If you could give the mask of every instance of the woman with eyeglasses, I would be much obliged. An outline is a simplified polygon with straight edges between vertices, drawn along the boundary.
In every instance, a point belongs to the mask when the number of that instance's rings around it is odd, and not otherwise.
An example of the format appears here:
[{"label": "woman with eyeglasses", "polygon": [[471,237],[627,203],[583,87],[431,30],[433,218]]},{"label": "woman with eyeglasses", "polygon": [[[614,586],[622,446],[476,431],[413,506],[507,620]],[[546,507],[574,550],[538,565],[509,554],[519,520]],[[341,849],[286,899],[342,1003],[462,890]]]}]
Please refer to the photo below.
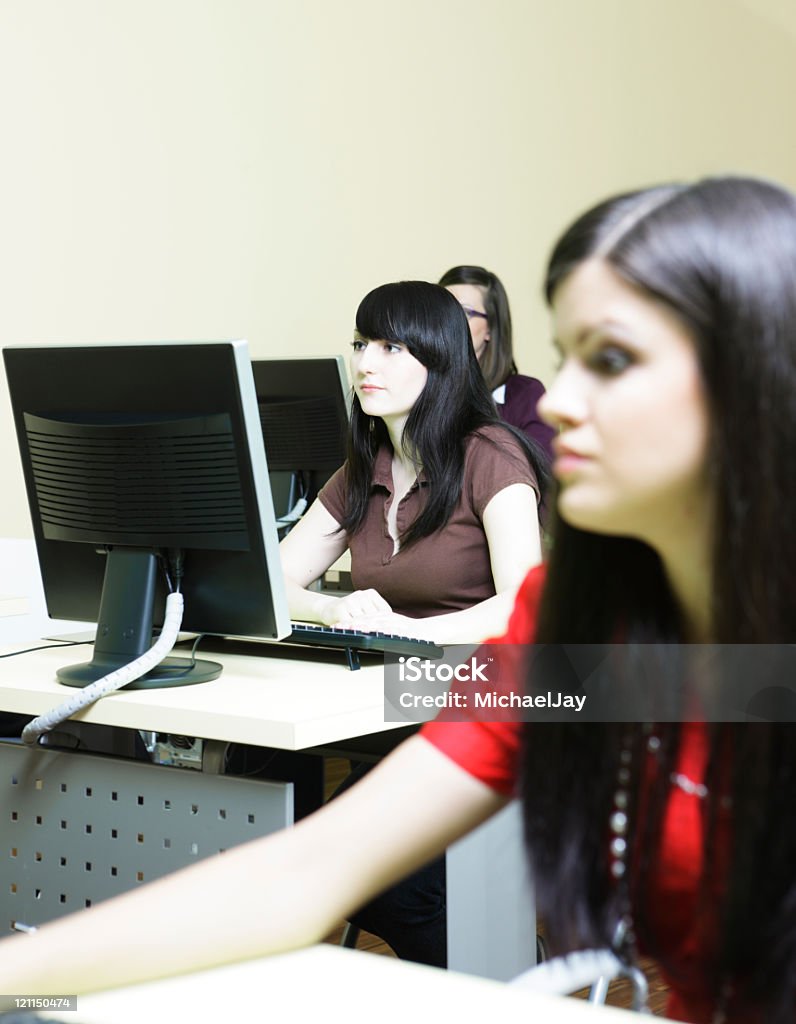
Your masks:
[{"label": "woman with eyeglasses", "polygon": [[[434,721],[378,765],[365,781],[291,830],[229,851],[186,871],[5,944],[0,957],[0,982],[7,991],[76,991],[283,950],[322,939],[342,916],[433,857],[521,792],[537,897],[556,950],[609,946],[631,963],[640,949],[659,960],[669,985],[668,1016],[697,1024],[793,1024],[796,1014],[796,717],[699,720],[692,700],[723,695],[733,667],[711,657],[725,645],[745,645],[760,660],[770,645],[790,652],[796,631],[796,473],[796,195],[758,179],[718,178],[618,195],[583,214],[564,232],[549,261],[546,285],[562,365],[542,404],[542,413],[556,431],[554,474],[558,484],[551,559],[528,574],[501,649],[517,651],[521,645],[621,645],[635,665],[650,650],[662,657],[673,694],[691,679],[707,688],[688,692],[679,713],[657,722]],[[151,943],[151,920],[180,921],[180,943]],[[527,657],[513,684],[538,693],[533,659]],[[705,675],[682,667],[689,645],[703,645]],[[250,912],[243,928],[233,908],[245,899]]]},{"label": "woman with eyeglasses", "polygon": [[545,390],[543,384],[538,379],[518,373],[513,354],[511,314],[507,294],[501,281],[494,273],[480,266],[461,265],[449,269],[439,281],[461,304],[468,319],[474,351],[487,384],[502,418],[539,444],[548,455],[552,457],[551,443],[554,431],[538,415],[537,405]]}]

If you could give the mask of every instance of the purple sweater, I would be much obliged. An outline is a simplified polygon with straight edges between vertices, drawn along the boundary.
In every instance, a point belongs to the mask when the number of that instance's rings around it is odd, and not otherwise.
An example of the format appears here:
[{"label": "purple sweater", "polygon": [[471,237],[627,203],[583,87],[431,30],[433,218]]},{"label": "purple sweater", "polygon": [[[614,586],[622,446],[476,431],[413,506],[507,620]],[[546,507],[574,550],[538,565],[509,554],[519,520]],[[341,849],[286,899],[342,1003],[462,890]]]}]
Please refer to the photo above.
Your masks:
[{"label": "purple sweater", "polygon": [[505,421],[523,432],[530,438],[538,443],[547,454],[549,459],[552,459],[551,441],[556,431],[541,420],[537,411],[537,403],[545,391],[543,384],[537,379],[514,373],[505,383],[505,400],[503,404],[496,402],[498,412]]}]

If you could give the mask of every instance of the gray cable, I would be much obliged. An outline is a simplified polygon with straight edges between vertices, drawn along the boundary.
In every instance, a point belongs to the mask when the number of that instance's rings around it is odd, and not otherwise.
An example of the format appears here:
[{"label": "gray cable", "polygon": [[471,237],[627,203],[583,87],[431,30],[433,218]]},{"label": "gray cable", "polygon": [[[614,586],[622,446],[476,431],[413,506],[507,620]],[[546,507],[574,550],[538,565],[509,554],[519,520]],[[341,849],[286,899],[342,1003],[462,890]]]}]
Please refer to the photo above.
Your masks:
[{"label": "gray cable", "polygon": [[152,647],[137,659],[97,680],[47,712],[35,718],[25,726],[22,732],[23,743],[34,745],[39,737],[97,700],[139,678],[156,666],[169,654],[177,639],[182,621],[184,603],[182,593],[174,592],[166,597],[165,618],[160,636]]}]

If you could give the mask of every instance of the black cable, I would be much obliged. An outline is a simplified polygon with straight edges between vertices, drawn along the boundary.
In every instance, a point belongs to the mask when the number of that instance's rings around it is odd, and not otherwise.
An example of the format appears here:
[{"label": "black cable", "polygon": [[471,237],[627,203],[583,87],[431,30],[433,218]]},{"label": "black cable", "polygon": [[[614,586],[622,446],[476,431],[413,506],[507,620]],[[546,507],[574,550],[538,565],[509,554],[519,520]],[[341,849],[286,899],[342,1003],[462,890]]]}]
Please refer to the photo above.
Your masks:
[{"label": "black cable", "polygon": [[199,644],[202,640],[206,638],[207,634],[198,634],[191,649],[190,656],[190,664],[179,670],[169,672],[168,679],[176,679],[181,678],[189,674],[196,667],[196,651]]},{"label": "black cable", "polygon": [[192,647],[190,656],[191,658],[191,667],[195,667],[196,657],[196,651],[198,646],[200,642],[206,638],[207,634],[201,633],[203,634],[198,634],[196,638]]},{"label": "black cable", "polygon": [[0,659],[13,657],[42,650],[57,649],[88,644],[92,644],[94,640],[88,640],[84,641],[73,641],[57,644],[43,645],[18,651],[8,653],[0,655]]},{"label": "black cable", "polygon": [[184,576],[185,554],[181,548],[168,549],[168,559],[170,572],[174,577],[174,585],[177,592],[179,592],[181,587],[181,583]]}]

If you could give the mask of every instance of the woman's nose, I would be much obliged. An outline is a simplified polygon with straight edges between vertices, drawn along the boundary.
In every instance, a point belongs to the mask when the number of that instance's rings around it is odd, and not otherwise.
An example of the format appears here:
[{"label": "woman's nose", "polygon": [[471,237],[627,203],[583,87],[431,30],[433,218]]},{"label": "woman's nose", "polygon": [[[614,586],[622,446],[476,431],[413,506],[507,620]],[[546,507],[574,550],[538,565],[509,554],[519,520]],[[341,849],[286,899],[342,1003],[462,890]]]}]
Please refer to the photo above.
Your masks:
[{"label": "woman's nose", "polygon": [[542,418],[547,424],[556,429],[582,421],[586,414],[586,397],[583,384],[575,367],[566,363],[556,375],[548,389],[539,401],[537,408]]},{"label": "woman's nose", "polygon": [[374,371],[377,354],[376,351],[377,346],[373,345],[372,343],[368,343],[365,347],[358,352],[357,368],[360,373],[369,373]]}]

